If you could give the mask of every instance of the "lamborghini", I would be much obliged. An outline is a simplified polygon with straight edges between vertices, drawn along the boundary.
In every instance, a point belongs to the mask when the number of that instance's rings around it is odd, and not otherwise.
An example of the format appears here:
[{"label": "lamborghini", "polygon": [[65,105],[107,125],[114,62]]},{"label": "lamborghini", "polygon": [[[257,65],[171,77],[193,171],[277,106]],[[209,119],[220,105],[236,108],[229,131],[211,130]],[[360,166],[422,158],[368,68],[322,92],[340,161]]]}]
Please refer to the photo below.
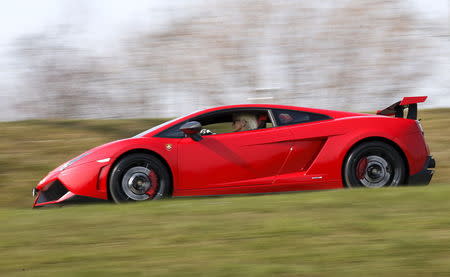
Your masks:
[{"label": "lamborghini", "polygon": [[[54,204],[61,205],[69,201],[96,199],[109,200],[117,203],[160,199],[169,197],[244,194],[347,188],[375,188],[423,184],[429,184],[434,171],[435,162],[425,141],[423,128],[417,118],[417,104],[425,101],[427,96],[407,97],[374,114],[368,114],[278,105],[259,105],[253,104],[224,106],[198,111],[151,128],[133,137],[108,143],[89,150],[54,169],[33,189],[34,201],[33,208]],[[253,121],[253,128],[236,130],[235,126],[240,114]]]}]

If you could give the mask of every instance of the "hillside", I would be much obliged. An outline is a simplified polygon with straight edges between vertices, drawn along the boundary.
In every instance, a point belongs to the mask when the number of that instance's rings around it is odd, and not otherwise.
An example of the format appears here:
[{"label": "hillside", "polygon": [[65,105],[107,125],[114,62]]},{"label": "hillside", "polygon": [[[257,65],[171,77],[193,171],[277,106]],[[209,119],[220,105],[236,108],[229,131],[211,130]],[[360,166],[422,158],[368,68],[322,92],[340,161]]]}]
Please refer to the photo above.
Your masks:
[{"label": "hillside", "polygon": [[360,189],[248,196],[185,198],[122,205],[104,204],[89,204],[46,209],[30,209],[32,200],[30,191],[42,176],[59,164],[91,147],[112,140],[130,136],[157,123],[157,120],[128,120],[32,121],[0,123],[1,132],[0,143],[0,220],[2,224],[0,231],[0,276],[259,276],[446,276],[450,275],[450,219],[449,144],[450,109],[423,111],[421,115],[429,144],[438,164],[437,172],[431,186],[389,188],[373,190]]},{"label": "hillside", "polygon": [[[128,120],[62,120],[56,121],[41,120],[10,122],[0,122],[0,196],[0,206],[29,207],[32,201],[31,194],[31,189],[51,170],[70,159],[91,148],[110,141],[130,137],[163,121],[159,120],[130,119]],[[450,128],[450,109],[422,110],[419,115],[425,130],[426,138],[431,150],[437,161],[437,170],[431,184],[441,183],[450,181]]]}]

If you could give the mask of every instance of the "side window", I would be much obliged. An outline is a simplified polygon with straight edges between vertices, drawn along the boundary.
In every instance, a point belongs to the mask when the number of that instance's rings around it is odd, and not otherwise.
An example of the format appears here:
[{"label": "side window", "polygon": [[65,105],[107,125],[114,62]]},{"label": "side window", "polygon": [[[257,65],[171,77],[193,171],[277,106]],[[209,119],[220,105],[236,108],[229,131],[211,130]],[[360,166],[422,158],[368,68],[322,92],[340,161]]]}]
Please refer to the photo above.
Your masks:
[{"label": "side window", "polygon": [[223,122],[219,123],[214,123],[206,125],[202,125],[204,129],[210,130],[209,131],[213,134],[218,134],[229,133],[233,131],[232,126],[233,125],[229,122]]},{"label": "side window", "polygon": [[[201,123],[203,129],[201,133],[202,136],[209,135],[220,134],[243,131],[268,128],[273,127],[273,123],[271,121],[267,110],[263,109],[255,110],[247,110],[240,109],[236,110],[231,110],[214,112],[189,119],[189,121],[197,121]],[[187,121],[173,126],[156,135],[157,137],[174,138],[184,138],[185,136],[183,132],[178,129]]]},{"label": "side window", "polygon": [[274,127],[268,115],[268,110],[231,110],[233,111],[218,112],[195,119],[201,123],[203,128],[207,130],[205,134],[220,134],[245,131]]},{"label": "side window", "polygon": [[288,110],[274,109],[272,111],[277,122],[279,126],[297,124],[311,122],[324,120],[331,119],[329,116],[321,114],[305,112],[301,111],[292,110]]}]

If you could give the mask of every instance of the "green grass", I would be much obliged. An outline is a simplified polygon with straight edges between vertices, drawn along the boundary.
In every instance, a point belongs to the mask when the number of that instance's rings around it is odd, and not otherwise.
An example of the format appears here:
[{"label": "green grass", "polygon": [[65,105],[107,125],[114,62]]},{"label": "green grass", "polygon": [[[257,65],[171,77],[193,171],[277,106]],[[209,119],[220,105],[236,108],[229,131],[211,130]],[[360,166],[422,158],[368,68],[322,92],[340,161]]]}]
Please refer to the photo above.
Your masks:
[{"label": "green grass", "polygon": [[450,187],[445,184],[425,187],[394,188],[374,190],[340,190],[319,192],[237,197],[181,199],[122,205],[89,205],[35,210],[1,208],[0,250],[3,254],[0,260],[0,270],[3,276],[132,276],[237,276],[450,276],[450,219],[448,215]]},{"label": "green grass", "polygon": [[198,198],[191,198],[120,205],[106,204],[65,206],[61,208],[31,210],[31,188],[51,169],[90,148],[109,141],[131,136],[160,122],[156,120],[95,120],[0,122],[0,276],[127,276],[132,274],[136,276],[391,276],[450,276],[450,147],[450,109],[423,110],[420,115],[431,150],[437,161],[436,173],[430,186],[420,187],[403,187],[373,190],[342,190],[257,196]]}]

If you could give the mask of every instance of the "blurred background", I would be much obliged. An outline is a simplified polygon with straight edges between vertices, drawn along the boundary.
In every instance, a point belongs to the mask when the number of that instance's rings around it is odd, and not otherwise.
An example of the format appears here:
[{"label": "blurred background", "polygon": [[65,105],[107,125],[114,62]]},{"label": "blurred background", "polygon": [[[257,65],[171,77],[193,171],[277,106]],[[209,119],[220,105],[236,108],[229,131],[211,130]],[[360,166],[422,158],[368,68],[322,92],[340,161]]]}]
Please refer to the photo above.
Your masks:
[{"label": "blurred background", "polygon": [[[226,276],[343,276],[347,277],[450,276],[450,200],[450,39],[449,0],[222,0],[153,0],[15,0],[1,2],[0,15],[0,223],[0,255],[0,275],[5,276]],[[398,101],[402,96],[430,95],[419,108],[426,139],[438,164],[431,186],[370,190],[333,190],[311,193],[154,201],[119,206],[107,205],[82,205],[60,209],[30,210],[33,200],[31,189],[51,170],[88,149],[110,141],[132,136],[169,118],[211,106],[242,103],[274,103],[323,108],[373,112]]]},{"label": "blurred background", "polygon": [[241,103],[272,103],[360,111],[374,111],[399,100],[401,96],[430,95],[429,100],[421,108],[450,107],[450,61],[449,0],[401,0],[283,1],[247,0],[209,1],[205,0],[171,1],[44,0],[36,1],[17,0],[3,2],[0,13],[0,121],[9,121],[40,118],[168,118],[211,106]]}]

